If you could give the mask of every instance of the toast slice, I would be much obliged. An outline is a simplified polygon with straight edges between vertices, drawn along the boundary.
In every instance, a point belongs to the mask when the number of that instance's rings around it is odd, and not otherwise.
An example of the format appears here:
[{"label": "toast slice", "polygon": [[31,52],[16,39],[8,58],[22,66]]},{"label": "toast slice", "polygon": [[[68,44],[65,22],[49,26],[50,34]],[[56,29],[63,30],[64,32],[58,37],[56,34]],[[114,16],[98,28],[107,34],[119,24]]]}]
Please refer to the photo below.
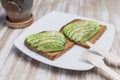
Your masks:
[{"label": "toast slice", "polygon": [[62,55],[74,46],[74,42],[70,41],[67,37],[66,39],[66,43],[64,49],[64,50],[56,52],[51,52],[47,53],[39,51],[36,49],[30,46],[26,41],[24,42],[25,46],[29,48],[31,50],[47,58],[51,60],[53,60],[61,56]]},{"label": "toast slice", "polygon": [[[88,40],[89,42],[94,43],[100,38],[105,31],[106,30],[106,26],[102,25],[98,25],[100,26],[100,30],[91,38]],[[67,24],[61,28],[60,32],[64,33],[63,32],[63,30],[66,25],[76,22],[81,21],[80,19],[76,19],[72,21]],[[73,42],[76,44],[83,47],[88,48],[90,47],[85,43],[81,44],[80,42]],[[67,36],[66,35],[66,37],[67,37]]]}]

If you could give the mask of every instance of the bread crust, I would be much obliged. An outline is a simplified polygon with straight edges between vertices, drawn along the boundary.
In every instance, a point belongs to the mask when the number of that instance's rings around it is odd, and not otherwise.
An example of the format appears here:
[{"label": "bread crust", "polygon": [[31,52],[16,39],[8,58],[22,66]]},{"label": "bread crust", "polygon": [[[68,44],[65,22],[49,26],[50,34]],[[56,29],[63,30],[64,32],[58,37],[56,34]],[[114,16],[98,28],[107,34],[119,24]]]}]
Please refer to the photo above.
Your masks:
[{"label": "bread crust", "polygon": [[[94,44],[102,35],[105,31],[106,30],[106,26],[104,25],[100,25],[100,28],[99,32],[90,39],[88,41]],[[66,25],[76,22],[81,21],[80,19],[76,19],[70,22],[64,26],[62,27],[60,31],[63,33],[63,30]],[[87,48],[91,48],[85,43],[81,44],[80,42],[75,42],[75,44],[76,44],[83,47]],[[66,35],[66,37],[67,37],[67,36]]]},{"label": "bread crust", "polygon": [[66,43],[64,49],[64,50],[56,52],[47,53],[39,51],[35,48],[31,47],[30,44],[29,44],[25,41],[24,43],[26,47],[27,47],[31,50],[47,58],[51,60],[53,60],[61,56],[62,55],[74,46],[74,42],[70,41],[67,37],[66,39]]}]

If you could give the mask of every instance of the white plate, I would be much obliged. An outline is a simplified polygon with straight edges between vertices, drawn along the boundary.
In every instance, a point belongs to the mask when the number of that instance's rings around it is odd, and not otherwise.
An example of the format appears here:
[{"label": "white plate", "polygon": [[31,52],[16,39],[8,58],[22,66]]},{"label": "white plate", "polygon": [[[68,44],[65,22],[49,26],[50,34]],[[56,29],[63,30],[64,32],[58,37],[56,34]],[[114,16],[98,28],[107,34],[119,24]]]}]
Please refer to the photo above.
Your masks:
[{"label": "white plate", "polygon": [[99,23],[107,26],[107,30],[106,31],[102,36],[96,43],[96,45],[97,45],[104,49],[108,51],[111,48],[114,37],[114,34],[115,30],[113,25],[102,22],[95,20],[82,17],[68,14],[65,13],[55,12],[55,11],[48,14],[34,23],[34,24],[24,30],[22,34],[16,39],[14,44],[15,44],[16,47],[27,55],[39,61],[49,65],[61,68],[73,70],[88,70],[94,67],[94,66],[90,64],[79,55],[83,53],[82,52],[86,51],[86,49],[76,45],[59,58],[53,61],[50,60],[30,50],[26,47],[24,45],[24,40],[26,36],[36,33],[43,31],[54,30],[59,31],[62,26],[66,24],[75,19],[79,19],[90,20],[97,21]]}]

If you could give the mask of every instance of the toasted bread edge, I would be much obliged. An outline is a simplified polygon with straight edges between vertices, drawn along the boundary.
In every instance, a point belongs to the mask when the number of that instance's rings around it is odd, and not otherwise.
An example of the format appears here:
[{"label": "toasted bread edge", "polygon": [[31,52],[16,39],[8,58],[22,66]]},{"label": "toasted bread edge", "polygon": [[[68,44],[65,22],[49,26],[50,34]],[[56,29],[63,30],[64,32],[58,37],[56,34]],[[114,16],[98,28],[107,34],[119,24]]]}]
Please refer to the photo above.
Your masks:
[{"label": "toasted bread edge", "polygon": [[24,44],[26,47],[35,52],[51,60],[54,60],[62,55],[74,46],[74,42],[69,41],[66,37],[66,43],[64,49],[64,50],[56,52],[45,53],[37,50],[38,49],[36,49],[32,47],[25,41]]}]

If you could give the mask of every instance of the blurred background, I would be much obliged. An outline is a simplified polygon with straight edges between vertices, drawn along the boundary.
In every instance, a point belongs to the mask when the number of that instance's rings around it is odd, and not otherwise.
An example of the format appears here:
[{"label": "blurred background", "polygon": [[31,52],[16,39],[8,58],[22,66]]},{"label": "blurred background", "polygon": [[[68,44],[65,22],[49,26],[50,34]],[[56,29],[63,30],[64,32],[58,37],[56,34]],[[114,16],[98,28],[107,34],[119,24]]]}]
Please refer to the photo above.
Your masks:
[{"label": "blurred background", "polygon": [[[84,71],[71,71],[53,67],[50,66],[37,61],[26,55],[17,49],[15,47],[13,44],[14,40],[19,36],[22,31],[23,33],[24,28],[22,29],[13,29],[6,26],[5,21],[6,15],[5,11],[1,5],[0,3],[0,80],[97,80],[112,80],[110,77],[100,70],[96,68],[91,69],[93,70],[82,72]],[[116,54],[120,55],[120,31],[120,0],[34,0],[33,11],[32,10],[35,20],[35,21],[42,18],[44,16],[48,13],[52,11],[56,11],[68,13],[86,17],[102,21],[113,24],[114,25],[116,30],[115,37],[112,47],[110,51]],[[116,65],[118,64],[112,65],[110,61],[109,61],[105,63],[107,64],[107,65],[117,72],[120,73],[120,66]]]}]

